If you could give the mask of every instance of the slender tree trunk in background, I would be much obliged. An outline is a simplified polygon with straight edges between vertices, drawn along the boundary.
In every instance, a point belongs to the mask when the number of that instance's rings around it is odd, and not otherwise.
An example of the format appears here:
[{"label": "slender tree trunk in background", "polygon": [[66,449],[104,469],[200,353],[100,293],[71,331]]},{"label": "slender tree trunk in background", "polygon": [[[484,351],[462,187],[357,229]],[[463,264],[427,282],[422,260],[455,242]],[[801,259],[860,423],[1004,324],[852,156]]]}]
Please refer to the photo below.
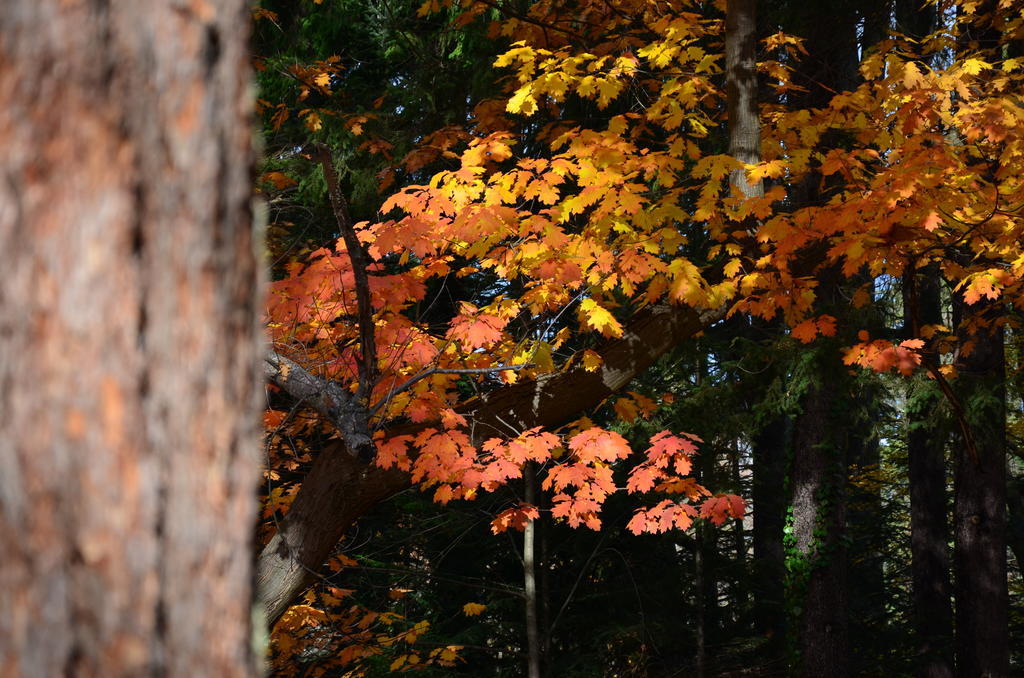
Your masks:
[{"label": "slender tree trunk in background", "polygon": [[[868,675],[876,669],[881,649],[891,642],[892,617],[891,608],[893,588],[887,586],[890,580],[885,571],[889,535],[895,526],[890,525],[883,498],[886,486],[882,472],[881,447],[876,422],[882,421],[886,390],[877,378],[862,372],[857,380],[850,379],[846,382],[854,395],[847,403],[842,425],[847,429],[847,465],[848,471],[846,537],[849,547],[848,576],[849,624],[856,632],[851,657],[850,676]],[[881,312],[868,308],[867,314],[849,319],[868,330],[871,336],[883,336],[886,331]],[[875,282],[870,275],[863,274],[850,281],[869,293],[869,298],[876,298]]]},{"label": "slender tree trunk in background", "polygon": [[[1019,578],[1024,575],[1024,475],[1010,473],[1008,467],[1007,486],[1007,537],[1008,547],[1014,558]],[[1019,332],[1013,332],[1015,362],[1012,368],[1008,366],[1008,372],[1014,375],[1014,390],[1017,397],[1016,406],[1021,407],[1024,415],[1024,336]],[[1024,461],[1022,453],[1019,449],[1014,452],[1018,462]],[[1024,50],[1018,48],[1013,51],[1024,55]],[[1019,603],[1015,607],[1021,607]]]},{"label": "slender tree trunk in background", "polygon": [[261,333],[259,328],[260,278],[250,212],[252,145],[247,3],[231,0],[183,5],[153,1],[69,2],[18,0],[5,3],[0,28],[0,137],[4,150],[0,165],[0,401],[5,423],[0,447],[0,676],[252,676],[251,603],[251,537],[257,510]]},{"label": "slender tree trunk in background", "polygon": [[707,644],[707,622],[705,588],[706,565],[704,561],[705,555],[702,536],[704,525],[698,524],[695,528],[694,561],[695,635],[695,678],[705,678],[706,674]]},{"label": "slender tree trunk in background", "polygon": [[[1024,576],[1024,476],[1018,475],[1012,475],[1008,468],[1007,491],[1007,541],[1009,550],[1013,554],[1017,570],[1017,577]],[[1017,362],[1011,369],[1008,365],[1008,371],[1014,375],[1014,384],[1018,405],[1024,406],[1024,337],[1018,332],[1014,332],[1013,337],[1015,345],[1014,352]],[[1016,453],[1018,460],[1024,460],[1019,449]],[[1013,50],[1018,53],[1024,53],[1020,48]]]},{"label": "slender tree trunk in background", "polygon": [[1024,479],[1017,477],[1008,479],[1007,496],[1007,541],[1010,552],[1013,554],[1019,576],[1024,575]]},{"label": "slender tree trunk in background", "polygon": [[[550,656],[552,639],[551,626],[551,580],[549,563],[550,555],[551,522],[546,520],[537,520],[535,526],[538,544],[537,552],[538,556],[536,565],[540,570],[538,581],[539,595],[539,624],[541,640],[542,676],[550,672]],[[543,516],[550,507],[543,494],[536,498],[538,508]]]},{"label": "slender tree trunk in background", "polygon": [[[970,341],[970,350],[962,349],[955,383],[958,396],[967,414],[975,446],[973,456],[962,440],[955,458],[954,497],[954,544],[957,675],[961,678],[1003,678],[1009,675],[1008,601],[1006,548],[1006,458],[1005,361],[1002,329],[983,328],[973,331],[958,323],[961,346]],[[958,295],[953,301],[957,320],[996,318],[1000,301],[981,301],[968,307]]]},{"label": "slender tree trunk in background", "polygon": [[[539,628],[538,602],[535,552],[536,546],[536,521],[529,521],[526,526],[523,535],[523,555],[525,614],[527,641],[528,678],[541,678],[541,644]],[[524,488],[524,500],[527,504],[536,505],[536,472],[532,462],[527,462],[523,472]]]},{"label": "slender tree trunk in background", "polygon": [[[695,648],[695,678],[704,678],[708,674],[707,655],[707,646],[714,637],[718,622],[716,569],[711,562],[716,550],[715,533],[708,524],[701,522],[694,527],[694,607],[696,611]],[[712,484],[711,478],[716,462],[713,446],[707,445],[696,458],[693,472],[694,478],[700,483],[706,486]],[[702,355],[698,359],[696,369],[696,384],[699,388],[707,376],[707,364]]]},{"label": "slender tree trunk in background", "polygon": [[[717,528],[706,523],[696,525],[695,538],[695,571],[696,603],[698,622],[698,645],[697,658],[699,675],[708,675],[708,646],[715,646],[719,641],[720,615],[721,611],[718,604],[718,586],[720,570],[717,566]],[[701,483],[710,483],[710,472],[703,472],[699,477]],[[714,457],[708,453],[707,457],[710,461],[704,468],[714,465]]]},{"label": "slender tree trunk in background", "polygon": [[[913,616],[918,648],[916,675],[920,678],[953,678],[953,617],[950,596],[948,510],[944,451],[949,427],[937,420],[943,398],[934,381],[922,378],[912,385],[907,404],[907,444],[911,523],[911,563],[914,612]],[[921,326],[942,324],[938,272],[935,267],[929,267],[920,274],[908,273],[904,279],[904,323],[908,336],[919,336]],[[922,361],[937,368],[939,358],[934,351],[922,352]]]},{"label": "slender tree trunk in background", "polygon": [[[857,403],[848,409],[845,424],[848,430],[847,463],[849,477],[847,507],[847,537],[849,545],[850,621],[858,630],[858,645],[864,647],[884,646],[889,623],[887,579],[885,575],[886,535],[889,531],[883,505],[883,483],[881,477],[881,448],[874,424],[882,418],[878,403],[883,402],[884,390],[874,379],[866,379],[855,384]],[[860,675],[870,670],[876,662],[876,656],[866,652],[853,652],[850,673]],[[879,313],[873,313],[863,320],[872,336],[882,336],[885,329]],[[853,281],[867,291],[872,299],[876,296],[875,282],[869,275],[860,275]],[[877,22],[880,9],[875,3],[864,3],[865,21],[873,17]],[[876,43],[868,41],[868,28],[866,24],[864,39],[865,49]],[[876,25],[872,28],[877,39],[881,27]]]},{"label": "slender tree trunk in background", "polygon": [[[881,463],[881,449],[873,430],[873,422],[879,418],[877,410],[870,409],[866,412],[857,408],[855,420],[849,423],[848,465],[852,476],[859,476],[861,483],[850,488],[848,503],[848,530],[854,555],[850,564],[850,579],[853,586],[850,615],[862,628],[862,637],[870,644],[884,642],[884,629],[888,621],[886,579],[884,571],[885,547],[882,487],[878,474]],[[868,386],[859,391],[857,398],[878,403],[882,396],[880,390]],[[857,659],[853,673],[868,667]]]},{"label": "slender tree trunk in background", "polygon": [[[749,601],[748,590],[744,580],[749,571],[748,562],[748,547],[743,519],[735,519],[731,521],[734,550],[737,567],[737,576],[730,582],[733,594],[731,605],[732,617],[731,623],[740,624],[749,610]],[[741,496],[745,494],[742,490],[742,477],[740,461],[740,442],[736,441],[729,447],[729,457],[731,480],[731,484],[735,492]]]},{"label": "slender tree trunk in background", "polygon": [[1007,483],[1007,544],[1016,561],[1018,577],[1024,574],[1024,479],[1017,477],[1009,477]]},{"label": "slender tree trunk in background", "polygon": [[[1017,570],[1018,577],[1024,575],[1024,476],[1010,474],[1008,468],[1007,485],[1007,540],[1009,551],[1013,554]],[[1024,406],[1024,337],[1018,331],[1014,336],[1016,363],[1010,371],[1014,376],[1014,384],[1019,404]],[[1016,458],[1021,459],[1021,454],[1018,450]]]}]

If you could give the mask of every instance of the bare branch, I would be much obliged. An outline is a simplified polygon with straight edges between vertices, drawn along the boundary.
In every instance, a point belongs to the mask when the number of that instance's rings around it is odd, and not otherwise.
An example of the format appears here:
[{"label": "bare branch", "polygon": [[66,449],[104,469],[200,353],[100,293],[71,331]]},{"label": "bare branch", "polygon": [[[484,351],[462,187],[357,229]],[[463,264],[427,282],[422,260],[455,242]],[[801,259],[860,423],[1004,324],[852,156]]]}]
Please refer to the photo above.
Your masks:
[{"label": "bare branch", "polygon": [[338,383],[313,375],[295,362],[273,351],[264,357],[264,371],[266,379],[276,384],[294,398],[307,402],[335,426],[348,449],[367,461],[372,459],[375,447],[371,438],[368,422],[369,415],[362,403]]},{"label": "bare branch", "polygon": [[537,26],[544,30],[550,30],[562,33],[571,38],[576,42],[582,44],[587,44],[588,42],[584,36],[569,29],[564,28],[548,22],[544,22],[510,8],[507,4],[500,4],[491,0],[476,0],[481,4],[496,10],[503,14],[510,16],[520,21]]}]

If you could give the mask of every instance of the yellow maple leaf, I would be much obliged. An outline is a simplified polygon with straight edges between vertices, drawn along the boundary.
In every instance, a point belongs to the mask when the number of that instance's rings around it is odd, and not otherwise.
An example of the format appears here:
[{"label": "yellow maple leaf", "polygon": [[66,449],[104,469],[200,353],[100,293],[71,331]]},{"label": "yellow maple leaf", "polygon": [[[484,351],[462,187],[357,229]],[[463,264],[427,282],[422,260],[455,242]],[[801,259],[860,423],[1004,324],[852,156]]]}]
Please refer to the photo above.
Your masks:
[{"label": "yellow maple leaf", "polygon": [[919,86],[924,82],[924,78],[916,65],[912,62],[909,62],[904,65],[903,76],[903,83],[905,88],[909,89],[913,89]]},{"label": "yellow maple leaf", "polygon": [[759,165],[746,165],[748,178],[755,183],[765,178],[778,178],[783,176],[786,171],[786,164],[781,160],[776,159]]},{"label": "yellow maple leaf", "polygon": [[599,109],[604,109],[622,91],[623,83],[619,80],[607,78],[597,80],[598,98],[598,105]]},{"label": "yellow maple leaf", "polygon": [[309,111],[305,116],[304,122],[308,130],[314,132],[321,130],[322,126],[322,120],[319,114],[314,111]]},{"label": "yellow maple leaf", "polygon": [[511,97],[506,106],[506,110],[511,113],[521,113],[522,115],[529,116],[536,112],[537,108],[536,101],[532,94],[532,86],[528,84],[522,87]]},{"label": "yellow maple leaf", "polygon": [[723,267],[723,273],[725,276],[730,278],[735,276],[742,271],[742,261],[737,258],[733,258]]},{"label": "yellow maple leaf", "polygon": [[480,614],[486,609],[487,605],[470,602],[465,604],[464,604],[462,608],[464,615],[469,616],[476,616]]},{"label": "yellow maple leaf", "polygon": [[622,333],[622,327],[618,320],[607,310],[592,299],[588,298],[581,302],[580,311],[581,319],[585,321],[588,326],[601,332],[603,335],[611,337],[619,337]]},{"label": "yellow maple leaf", "polygon": [[976,76],[980,71],[992,67],[989,63],[977,58],[972,58],[964,61],[961,67],[965,72]]},{"label": "yellow maple leaf", "polygon": [[581,363],[585,371],[591,372],[597,370],[603,363],[601,356],[592,350],[586,349],[583,353]]}]

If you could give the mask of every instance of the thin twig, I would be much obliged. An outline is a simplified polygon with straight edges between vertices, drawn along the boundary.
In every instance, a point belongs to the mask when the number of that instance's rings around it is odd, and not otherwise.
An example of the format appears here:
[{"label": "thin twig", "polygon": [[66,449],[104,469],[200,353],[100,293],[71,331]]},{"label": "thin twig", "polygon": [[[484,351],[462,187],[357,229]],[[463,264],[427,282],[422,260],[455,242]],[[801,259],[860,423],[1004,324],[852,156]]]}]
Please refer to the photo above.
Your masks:
[{"label": "thin twig", "polygon": [[356,396],[360,400],[371,392],[377,376],[377,353],[375,343],[373,312],[367,269],[366,257],[357,237],[348,210],[347,203],[340,189],[330,150],[325,146],[318,144],[315,148],[315,155],[323,170],[334,215],[345,243],[348,255],[352,265],[356,288],[357,316],[359,321],[361,361],[359,363],[359,383]]},{"label": "thin twig", "polygon": [[470,587],[493,591],[522,598],[525,594],[519,589],[475,581],[469,578],[463,579],[441,575],[429,570],[408,568],[388,567],[379,567],[356,565],[344,567],[346,570],[353,571],[359,570],[371,572],[378,572],[418,576]]},{"label": "thin twig", "polygon": [[371,416],[375,414],[384,406],[397,395],[407,390],[420,380],[435,374],[486,374],[509,370],[513,371],[536,366],[531,363],[510,365],[503,365],[481,368],[434,368],[424,369],[399,386],[390,390],[387,395],[369,410]]},{"label": "thin twig", "polygon": [[545,30],[549,29],[555,31],[560,32],[572,38],[582,44],[589,44],[584,36],[569,29],[563,28],[553,24],[545,22],[539,20],[511,9],[507,6],[490,0],[477,0],[479,3],[489,7],[523,22],[535,25]]},{"label": "thin twig", "polygon": [[971,427],[968,421],[960,399],[956,396],[949,383],[939,369],[929,362],[924,365],[928,372],[936,381],[953,410],[954,415],[961,430],[968,453],[973,463],[978,465],[978,454]]},{"label": "thin twig", "polygon": [[[964,443],[970,457],[974,463],[978,463],[977,451],[971,427],[967,419],[962,403],[934,360],[922,355],[922,363],[928,373],[936,382],[953,411],[954,416],[964,438]],[[920,334],[919,302],[916,278],[916,260],[912,260],[905,276],[911,308],[911,336],[917,338]]]},{"label": "thin twig", "polygon": [[601,553],[604,553],[601,549],[607,536],[611,531],[605,530],[589,556],[580,569],[574,582],[564,600],[558,612],[548,626],[547,633],[552,634],[559,621],[572,601],[581,582],[588,570],[592,561]]}]

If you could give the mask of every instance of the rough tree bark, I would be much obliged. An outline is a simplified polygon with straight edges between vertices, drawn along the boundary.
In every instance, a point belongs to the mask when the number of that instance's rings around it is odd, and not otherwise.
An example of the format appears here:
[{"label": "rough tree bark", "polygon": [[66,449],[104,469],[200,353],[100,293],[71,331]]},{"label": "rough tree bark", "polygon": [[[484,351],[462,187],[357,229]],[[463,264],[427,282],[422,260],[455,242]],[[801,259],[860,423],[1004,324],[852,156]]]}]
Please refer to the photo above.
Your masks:
[{"label": "rough tree bark", "polygon": [[847,432],[842,422],[840,399],[848,396],[836,392],[847,387],[834,355],[819,357],[819,368],[802,400],[803,411],[796,419],[791,472],[793,531],[796,551],[800,559],[794,594],[803,608],[797,624],[802,668],[799,674],[808,678],[826,675],[840,677],[848,675],[847,565],[846,530]]},{"label": "rough tree bark", "polygon": [[55,0],[13,0],[4,4],[0,30],[0,132],[0,272],[0,406],[4,419],[0,450],[0,676],[251,676],[251,536],[255,518],[259,441],[259,273],[249,206],[252,162],[246,3],[239,0],[62,2]]}]

